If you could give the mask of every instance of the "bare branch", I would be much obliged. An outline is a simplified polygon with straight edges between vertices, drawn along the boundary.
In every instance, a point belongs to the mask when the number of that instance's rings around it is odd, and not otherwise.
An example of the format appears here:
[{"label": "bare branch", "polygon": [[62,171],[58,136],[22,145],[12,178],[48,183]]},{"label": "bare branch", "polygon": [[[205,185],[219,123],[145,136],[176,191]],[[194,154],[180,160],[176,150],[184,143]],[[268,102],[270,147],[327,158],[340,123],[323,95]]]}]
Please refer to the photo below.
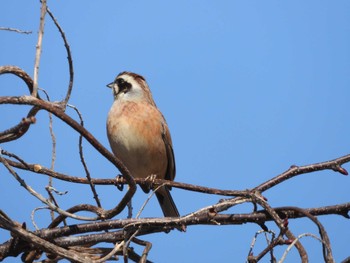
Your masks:
[{"label": "bare branch", "polygon": [[68,43],[67,39],[63,30],[59,24],[57,20],[54,16],[52,12],[50,11],[48,7],[47,8],[47,12],[53,21],[59,31],[64,42],[65,47],[66,49],[68,62],[69,68],[69,83],[67,93],[65,98],[62,102],[64,106],[65,108],[68,102],[72,91],[74,78],[73,61],[69,44]]},{"label": "bare branch", "polygon": [[137,243],[136,244],[144,246],[145,248],[140,259],[137,261],[140,263],[144,263],[148,262],[147,258],[148,254],[152,247],[152,244],[149,242],[141,240],[135,237],[134,239],[133,237],[133,242]]},{"label": "bare branch", "polygon": [[14,28],[6,27],[0,27],[0,31],[1,30],[7,31],[14,32],[22,34],[30,34],[33,32],[31,31],[27,31]]},{"label": "bare branch", "polygon": [[12,66],[9,65],[5,66],[0,66],[0,75],[5,74],[12,74],[22,79],[26,84],[30,93],[34,92],[33,91],[33,81],[31,77],[23,70],[20,68],[16,66]]},{"label": "bare branch", "polygon": [[22,119],[21,122],[13,127],[2,132],[0,132],[0,143],[6,142],[18,139],[19,138],[26,133],[26,132],[29,128],[30,125],[35,123],[36,121],[35,115],[38,110],[37,108],[33,107],[31,111],[29,113],[27,117]]},{"label": "bare branch", "polygon": [[[19,124],[0,133],[0,143],[15,140],[19,138],[25,134],[28,130],[30,126],[35,120],[35,116],[39,110],[39,108],[37,107],[33,107],[29,112],[24,122],[23,123],[23,118],[22,120]],[[24,71],[18,67],[14,66],[0,66],[0,75],[5,74],[12,74],[17,76],[23,80],[26,84],[31,94],[33,91],[33,81],[29,75]],[[27,120],[31,120],[32,121],[27,121]]]},{"label": "bare branch", "polygon": [[[50,113],[48,113],[49,117],[49,127],[52,144],[52,148],[51,163],[50,170],[54,171],[54,166],[56,158],[56,138],[53,129],[53,121],[52,114]],[[58,207],[59,207],[58,204],[54,198],[50,191],[48,191],[50,197],[50,201],[54,202],[54,204]],[[43,89],[38,88],[45,94],[47,100],[50,101],[50,98],[47,92]],[[53,187],[53,178],[51,177],[49,177],[49,187]],[[54,219],[54,212],[51,210],[50,212],[52,220]]]},{"label": "bare branch", "polygon": [[[100,201],[98,197],[98,195],[90,174],[89,170],[85,161],[82,143],[84,142],[82,140],[83,138],[81,134],[79,136],[79,153],[80,159],[82,164],[88,181],[95,200],[98,207],[101,208],[102,206]],[[80,124],[83,128],[84,124],[84,123],[82,115],[78,109],[74,106],[69,104],[67,106],[75,110],[75,111],[78,115],[80,120]]]},{"label": "bare branch", "polygon": [[[301,238],[306,237],[311,237],[319,241],[324,245],[324,240],[321,239],[313,234],[309,233],[306,233],[299,235],[288,247],[284,253],[281,258],[278,262],[279,263],[283,263],[286,258],[287,255],[291,249]],[[334,260],[332,261],[324,261],[329,263],[334,262]]]},{"label": "bare branch", "polygon": [[97,263],[101,263],[106,261],[107,260],[108,260],[117,253],[119,252],[117,251],[121,251],[123,250],[122,248],[124,245],[124,241],[123,241],[119,243],[116,243],[114,248],[106,255],[98,260],[94,261]]},{"label": "bare branch", "polygon": [[334,257],[333,259],[330,241],[327,233],[325,229],[318,219],[306,210],[296,207],[284,207],[289,210],[294,210],[301,214],[303,214],[313,222],[315,223],[319,230],[320,235],[322,240],[323,254],[325,262],[334,262]]},{"label": "bare branch", "polygon": [[[165,185],[181,189],[202,193],[219,195],[226,196],[247,196],[251,190],[232,190],[226,189],[226,190],[207,187],[196,185],[158,179],[154,179],[153,183],[156,185]],[[23,164],[6,159],[11,166],[21,169],[29,170],[36,173],[45,174],[61,180],[68,181],[74,183],[89,184],[89,181],[85,178],[72,176],[56,172],[42,166],[39,171],[35,171],[34,166],[36,165],[27,163]],[[308,167],[314,167],[317,171],[326,170],[333,170],[333,166],[338,164],[343,164],[350,161],[350,155],[346,155],[333,160],[315,164],[312,164],[300,167],[301,170],[308,169]],[[271,180],[269,180],[254,188],[252,190],[266,190],[287,180],[291,172],[288,169],[288,171],[277,176]],[[91,178],[91,182],[96,185],[111,185],[126,184],[127,182],[124,178],[120,177],[111,179],[111,178],[100,179],[96,178]],[[135,178],[134,181],[138,184],[147,184],[146,179]],[[293,177],[304,174],[306,172],[300,172],[302,173],[293,174]]]},{"label": "bare branch", "polygon": [[[175,221],[179,218],[144,218],[136,219],[132,219],[110,220],[102,222],[95,222],[73,225],[75,226],[66,226],[50,229],[43,229],[32,233],[42,238],[48,240],[54,239],[55,244],[66,247],[71,246],[77,246],[89,243],[109,242],[111,243],[124,240],[124,231],[111,232],[98,234],[90,234],[85,236],[73,237],[72,235],[116,229],[123,229],[128,226],[129,231],[136,230],[142,225],[142,229],[138,235],[143,235],[151,233],[164,232],[164,224],[170,227],[176,225]],[[262,222],[271,221],[272,219],[265,210],[246,214],[217,214],[214,218],[217,223],[213,223],[207,214],[198,214],[193,213],[193,216],[183,217],[182,222],[188,225],[217,225],[221,225],[255,223],[259,224]],[[325,207],[308,209],[304,209],[315,216],[331,214],[335,211],[350,211],[350,203],[345,203],[347,204]],[[288,218],[297,218],[304,217],[304,215],[296,212],[295,210],[289,210],[282,208],[274,208],[280,216],[288,215]],[[7,242],[0,246],[0,255],[7,254],[10,247],[11,242]],[[27,247],[18,245],[18,249],[24,249]]]},{"label": "bare branch", "polygon": [[[86,262],[92,262],[90,258],[81,256],[75,252],[71,252],[45,240],[24,229],[23,227],[13,222],[7,217],[5,218],[1,213],[0,218],[0,224],[5,228],[11,231],[12,234],[33,245],[34,245],[38,248],[42,249],[42,250],[50,253],[57,254],[65,258],[70,259],[74,261],[83,263]],[[2,258],[1,255],[0,253],[0,258]]]},{"label": "bare branch", "polygon": [[263,192],[278,184],[296,176],[307,173],[310,173],[323,170],[332,170],[340,173],[344,175],[348,174],[346,170],[340,166],[350,161],[350,154],[337,158],[333,160],[323,162],[309,165],[302,166],[298,166],[292,165],[288,170],[272,179],[254,188],[254,189],[258,191]]},{"label": "bare branch", "polygon": [[42,43],[44,31],[45,18],[46,12],[46,0],[42,0],[41,3],[42,3],[41,7],[40,22],[38,35],[38,39],[36,47],[35,63],[34,68],[33,87],[32,96],[37,97],[38,91],[38,84],[39,70],[40,60],[42,48]]}]

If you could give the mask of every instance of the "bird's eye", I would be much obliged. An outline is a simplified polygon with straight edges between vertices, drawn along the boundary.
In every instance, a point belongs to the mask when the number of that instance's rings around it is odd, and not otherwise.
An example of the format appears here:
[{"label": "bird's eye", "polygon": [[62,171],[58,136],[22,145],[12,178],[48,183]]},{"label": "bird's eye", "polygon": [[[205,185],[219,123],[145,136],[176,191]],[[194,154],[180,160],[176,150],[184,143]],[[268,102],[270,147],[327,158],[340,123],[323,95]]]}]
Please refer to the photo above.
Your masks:
[{"label": "bird's eye", "polygon": [[116,84],[117,84],[119,88],[119,92],[128,92],[126,91],[130,90],[131,86],[132,85],[128,82],[121,78],[120,78],[116,80]]}]

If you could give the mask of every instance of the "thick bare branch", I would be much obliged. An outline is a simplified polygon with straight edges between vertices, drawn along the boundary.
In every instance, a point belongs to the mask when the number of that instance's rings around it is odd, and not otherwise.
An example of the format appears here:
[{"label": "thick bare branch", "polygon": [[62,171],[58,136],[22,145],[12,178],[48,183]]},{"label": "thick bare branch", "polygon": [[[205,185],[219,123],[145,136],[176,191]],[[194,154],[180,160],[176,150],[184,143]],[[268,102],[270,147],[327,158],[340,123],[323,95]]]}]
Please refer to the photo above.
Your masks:
[{"label": "thick bare branch", "polygon": [[[310,169],[312,166],[313,171],[330,170],[334,170],[334,166],[341,165],[350,161],[350,155],[346,155],[329,161],[298,167],[301,172],[288,170],[272,179],[267,181],[252,189],[256,191],[258,190],[265,191],[279,184],[284,182],[290,178],[300,175],[305,174],[305,170]],[[251,190],[239,190],[219,189],[184,183],[164,180],[160,179],[155,179],[151,182],[157,185],[165,185],[180,189],[203,193],[227,196],[246,196]],[[53,171],[40,165],[40,170],[35,169],[37,164],[21,163],[6,159],[11,166],[21,169],[27,170],[41,174],[48,175],[57,179],[74,183],[89,184],[89,180],[85,178],[81,177],[72,176]],[[91,178],[91,182],[96,185],[113,185],[126,184],[127,182],[124,178],[120,177],[114,178]],[[146,179],[135,178],[134,181],[138,184],[150,184]]]},{"label": "thick bare branch", "polygon": [[[50,240],[54,239],[55,244],[65,247],[72,246],[80,246],[86,244],[94,244],[102,242],[112,242],[124,240],[124,231],[120,230],[115,232],[101,233],[97,234],[81,235],[86,233],[99,232],[106,230],[116,230],[128,227],[130,231],[136,230],[142,225],[142,229],[137,236],[145,235],[151,233],[164,232],[164,226],[172,227],[177,224],[178,218],[140,218],[138,219],[130,219],[110,220],[102,222],[98,222],[79,224],[72,226],[66,226],[49,229],[44,229],[33,232],[37,236],[46,240]],[[193,225],[240,225],[248,223],[255,223],[260,225],[261,223],[273,220],[266,210],[251,213],[241,214],[217,214],[213,217],[209,217],[208,214],[197,214],[192,216],[184,217],[181,222],[188,226]],[[345,204],[318,208],[302,209],[314,216],[326,215],[335,213],[342,215],[350,211],[350,203]],[[24,244],[16,246],[21,251],[15,251],[11,250],[12,240],[0,245],[0,255],[14,255],[27,251],[28,247]],[[295,209],[289,210],[287,208],[279,207],[281,208],[274,208],[281,218],[297,219],[306,216]],[[79,237],[73,237],[77,234],[81,234]]]}]

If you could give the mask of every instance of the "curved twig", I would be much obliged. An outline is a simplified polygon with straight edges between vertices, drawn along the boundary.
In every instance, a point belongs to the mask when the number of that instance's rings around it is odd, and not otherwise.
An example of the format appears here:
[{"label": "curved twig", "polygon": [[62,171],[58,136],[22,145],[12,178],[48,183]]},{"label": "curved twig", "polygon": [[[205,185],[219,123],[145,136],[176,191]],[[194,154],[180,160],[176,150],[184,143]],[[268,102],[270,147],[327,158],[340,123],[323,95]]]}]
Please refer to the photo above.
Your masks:
[{"label": "curved twig", "polygon": [[[88,180],[90,187],[91,190],[93,194],[93,198],[95,199],[96,203],[99,208],[102,208],[101,202],[100,201],[94,184],[91,179],[92,179],[90,174],[89,170],[85,161],[82,143],[83,143],[83,138],[81,134],[79,136],[79,144],[78,142],[79,148],[79,152],[80,160],[82,164],[86,175],[86,179]],[[71,108],[76,112],[78,116],[80,121],[80,125],[84,127],[84,123],[82,115],[78,109],[75,106],[67,104],[67,106]]]},{"label": "curved twig", "polygon": [[17,139],[23,136],[28,130],[31,124],[35,124],[36,120],[35,116],[38,111],[38,107],[33,107],[29,112],[26,118],[23,118],[20,123],[11,128],[6,130],[2,132],[0,132],[0,143],[2,143],[12,141]]},{"label": "curved twig", "polygon": [[64,100],[62,100],[62,104],[64,105],[64,109],[69,101],[73,86],[74,76],[73,61],[71,52],[70,47],[68,43],[67,39],[64,32],[62,28],[59,24],[57,20],[54,16],[53,14],[48,7],[46,8],[47,12],[53,21],[59,31],[64,42],[64,45],[66,49],[67,55],[68,64],[69,68],[69,83],[67,92]]},{"label": "curved twig", "polygon": [[31,77],[23,70],[20,68],[16,66],[6,65],[8,66],[0,66],[0,75],[5,74],[12,74],[17,76],[23,80],[26,84],[28,88],[30,93],[34,92],[33,91],[33,81]]},{"label": "curved twig", "polygon": [[[8,129],[3,132],[0,133],[0,143],[6,142],[18,139],[19,138],[25,134],[28,130],[31,124],[35,123],[35,117],[40,108],[37,107],[33,107],[28,113],[26,118],[24,120],[22,119],[20,123],[13,127]],[[31,77],[24,71],[18,67],[14,66],[0,66],[0,75],[5,74],[12,74],[22,79],[26,84],[30,93],[34,92],[33,91],[33,81]],[[40,98],[39,95],[38,98]]]},{"label": "curved twig", "polygon": [[[255,192],[255,193],[256,194],[252,195],[253,201],[253,202],[258,204],[263,207],[268,214],[269,214],[280,230],[280,233],[277,238],[270,243],[256,258],[255,256],[253,261],[258,261],[275,246],[280,243],[283,238],[284,235],[288,237],[289,240],[294,240],[296,239],[294,235],[288,228],[288,222],[284,221],[278,214],[266,201],[261,195],[259,192]],[[307,263],[308,261],[308,256],[306,251],[302,244],[298,241],[295,245],[299,253],[301,260],[303,263]],[[234,198],[237,199],[239,198]]]},{"label": "curved twig", "polygon": [[[55,163],[56,159],[56,137],[53,128],[53,121],[52,114],[50,113],[48,113],[49,119],[49,128],[51,139],[52,144],[51,157],[51,161],[50,170],[54,170]],[[58,207],[60,207],[52,194],[49,190],[48,193],[50,197],[50,201],[51,201]],[[39,90],[40,90],[45,94],[47,101],[50,101],[50,98],[46,90],[39,88]],[[52,187],[53,187],[53,178],[51,177],[49,177],[49,186]],[[50,213],[51,218],[53,221],[55,214],[54,216],[54,211],[51,210]]]},{"label": "curved twig", "polygon": [[150,242],[139,239],[135,237],[134,237],[132,241],[137,244],[145,247],[143,251],[142,255],[138,262],[140,263],[144,263],[148,262],[147,259],[148,254],[152,247],[152,244]]},{"label": "curved twig", "polygon": [[[281,258],[278,262],[279,263],[285,262],[284,261],[287,255],[291,249],[301,238],[306,237],[311,237],[321,242],[324,247],[325,243],[324,245],[325,241],[321,239],[315,235],[314,235],[310,233],[306,233],[299,235],[287,248],[283,254]],[[330,261],[325,260],[325,262],[329,263],[334,262],[334,260]]]},{"label": "curved twig", "polygon": [[313,215],[304,209],[298,207],[294,207],[289,206],[285,207],[284,208],[288,210],[293,210],[305,216],[315,223],[318,228],[322,241],[323,255],[325,262],[334,262],[334,259],[332,253],[330,241],[327,233],[325,229],[319,220]]}]

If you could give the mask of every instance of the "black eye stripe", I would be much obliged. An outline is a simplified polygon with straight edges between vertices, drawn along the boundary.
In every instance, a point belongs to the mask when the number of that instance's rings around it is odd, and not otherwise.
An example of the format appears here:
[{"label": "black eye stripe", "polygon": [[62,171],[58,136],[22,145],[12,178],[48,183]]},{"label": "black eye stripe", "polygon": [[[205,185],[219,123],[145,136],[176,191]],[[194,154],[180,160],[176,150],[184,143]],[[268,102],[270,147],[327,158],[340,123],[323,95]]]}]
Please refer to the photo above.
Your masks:
[{"label": "black eye stripe", "polygon": [[119,78],[116,80],[116,84],[117,84],[119,88],[119,92],[124,91],[124,92],[128,91],[131,87],[132,85],[128,82],[121,78]]},{"label": "black eye stripe", "polygon": [[120,78],[116,80],[116,83],[118,86],[122,86],[125,82],[125,80]]}]

